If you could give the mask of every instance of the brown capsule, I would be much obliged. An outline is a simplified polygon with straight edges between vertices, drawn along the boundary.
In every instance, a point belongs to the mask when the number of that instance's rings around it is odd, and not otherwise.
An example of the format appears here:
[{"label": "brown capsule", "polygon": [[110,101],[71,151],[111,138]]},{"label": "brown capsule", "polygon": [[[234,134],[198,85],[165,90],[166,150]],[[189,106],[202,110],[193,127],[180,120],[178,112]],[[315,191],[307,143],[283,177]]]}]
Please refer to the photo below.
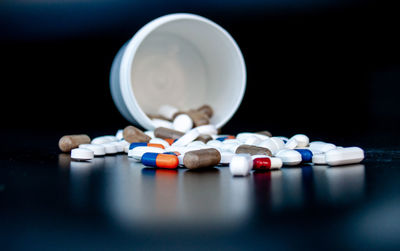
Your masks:
[{"label": "brown capsule", "polygon": [[221,159],[221,157],[220,152],[215,149],[212,148],[208,149],[204,149],[186,152],[184,156],[183,161],[184,166],[188,168],[189,169],[193,169],[209,167],[215,166],[219,164]]},{"label": "brown capsule", "polygon": [[260,134],[270,137],[272,137],[272,134],[268,131],[264,130],[264,131],[255,132],[258,134]]},{"label": "brown capsule", "polygon": [[137,142],[147,142],[152,138],[150,137],[144,133],[139,129],[133,126],[128,126],[124,128],[123,133],[123,139],[130,143]]},{"label": "brown capsule", "polygon": [[172,121],[171,120],[161,115],[149,114],[145,114],[151,119],[160,119],[168,121]]},{"label": "brown capsule", "polygon": [[250,145],[243,144],[238,147],[235,152],[237,154],[243,153],[247,153],[251,155],[265,155],[272,156],[271,151],[268,149],[267,148]]},{"label": "brown capsule", "polygon": [[204,105],[200,107],[197,110],[197,111],[202,112],[208,116],[210,119],[213,115],[213,108],[212,110],[211,106],[207,105]]},{"label": "brown capsule", "polygon": [[179,131],[163,127],[159,127],[155,129],[154,132],[155,137],[165,139],[172,139],[174,140],[179,138],[184,135],[184,133]]},{"label": "brown capsule", "polygon": [[90,140],[91,141],[88,135],[84,134],[79,134],[81,135],[66,135],[64,136],[60,139],[58,144],[61,151],[65,152],[69,152],[73,149],[78,147],[81,144],[90,144]]},{"label": "brown capsule", "polygon": [[199,141],[201,141],[205,143],[206,143],[211,140],[213,139],[210,135],[202,134],[197,138],[194,140]]},{"label": "brown capsule", "polygon": [[205,113],[195,110],[189,110],[187,113],[193,121],[194,125],[194,127],[198,127],[198,126],[210,124],[210,122],[209,118]]}]

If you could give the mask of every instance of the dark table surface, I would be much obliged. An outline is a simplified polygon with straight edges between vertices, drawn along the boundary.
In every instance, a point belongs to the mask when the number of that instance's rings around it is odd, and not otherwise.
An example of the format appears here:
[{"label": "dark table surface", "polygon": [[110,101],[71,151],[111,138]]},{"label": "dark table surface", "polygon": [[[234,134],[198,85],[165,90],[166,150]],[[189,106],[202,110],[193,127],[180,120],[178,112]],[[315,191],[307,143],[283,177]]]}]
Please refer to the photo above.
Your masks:
[{"label": "dark table surface", "polygon": [[184,169],[170,170],[147,168],[130,160],[124,154],[97,158],[90,162],[71,162],[69,155],[61,153],[56,149],[59,133],[41,134],[2,133],[8,143],[2,145],[0,164],[0,237],[2,250],[18,250],[31,249],[44,250],[80,248],[103,249],[125,248],[130,249],[240,249],[301,248],[400,249],[400,152],[393,147],[375,147],[365,144],[366,158],[361,164],[336,167],[306,165],[269,172],[253,172],[249,177],[233,178],[227,167],[218,167],[196,171]]}]

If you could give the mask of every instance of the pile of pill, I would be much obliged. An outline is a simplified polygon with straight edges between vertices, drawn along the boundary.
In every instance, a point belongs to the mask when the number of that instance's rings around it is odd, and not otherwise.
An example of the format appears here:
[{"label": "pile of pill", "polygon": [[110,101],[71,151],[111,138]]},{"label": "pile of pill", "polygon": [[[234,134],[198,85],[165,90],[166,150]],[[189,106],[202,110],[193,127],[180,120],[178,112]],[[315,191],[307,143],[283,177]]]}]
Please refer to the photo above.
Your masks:
[{"label": "pile of pill", "polygon": [[174,169],[180,167],[191,169],[206,168],[217,166],[228,166],[233,176],[247,176],[252,170],[267,171],[279,169],[283,166],[299,166],[304,164],[325,165],[335,166],[359,163],[364,159],[364,151],[358,147],[340,147],[333,144],[320,141],[311,142],[305,134],[297,134],[289,138],[278,136],[272,136],[269,131],[253,132],[242,132],[236,135],[221,135],[215,126],[209,123],[213,113],[211,106],[205,105],[197,109],[186,112],[182,112],[171,106],[163,105],[159,110],[159,115],[152,118],[154,123],[160,125],[153,131],[143,131],[133,126],[129,126],[117,131],[116,135],[101,136],[91,140],[88,135],[71,135],[63,136],[59,142],[59,149],[64,152],[71,152],[71,159],[78,161],[90,161],[95,157],[109,154],[126,153],[131,161],[140,162],[146,166],[157,168],[165,168]]}]

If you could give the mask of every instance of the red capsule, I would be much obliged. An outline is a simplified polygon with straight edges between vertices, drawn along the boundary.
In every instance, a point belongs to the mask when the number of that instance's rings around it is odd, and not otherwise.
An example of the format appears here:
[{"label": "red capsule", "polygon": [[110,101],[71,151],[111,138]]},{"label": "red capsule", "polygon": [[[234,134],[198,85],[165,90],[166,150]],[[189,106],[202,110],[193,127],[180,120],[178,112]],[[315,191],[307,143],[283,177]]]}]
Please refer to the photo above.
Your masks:
[{"label": "red capsule", "polygon": [[271,168],[271,159],[269,158],[255,158],[253,161],[253,169],[256,170],[270,170]]}]

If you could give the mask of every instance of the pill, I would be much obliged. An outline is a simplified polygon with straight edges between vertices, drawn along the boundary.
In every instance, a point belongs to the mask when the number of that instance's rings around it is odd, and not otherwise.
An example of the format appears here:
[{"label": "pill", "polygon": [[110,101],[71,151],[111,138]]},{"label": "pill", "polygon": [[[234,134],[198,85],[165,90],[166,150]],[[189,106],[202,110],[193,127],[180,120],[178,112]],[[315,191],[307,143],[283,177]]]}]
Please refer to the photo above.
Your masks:
[{"label": "pill", "polygon": [[116,154],[118,151],[118,149],[116,145],[114,144],[112,143],[114,142],[112,142],[108,143],[100,144],[104,147],[105,151],[105,153],[108,154]]},{"label": "pill", "polygon": [[164,139],[168,144],[172,145],[177,139],[173,140],[175,139]]},{"label": "pill", "polygon": [[176,116],[172,124],[172,128],[175,130],[183,132],[186,132],[193,128],[193,122],[191,118],[186,114],[181,114],[177,116]]},{"label": "pill", "polygon": [[92,138],[91,144],[102,144],[109,143],[113,142],[118,141],[117,137],[116,137],[112,135],[108,135],[104,136],[100,136],[93,139]]},{"label": "pill", "polygon": [[288,140],[285,145],[285,148],[290,149],[295,149],[298,145],[298,143],[296,139],[294,138],[292,138]]},{"label": "pill", "polygon": [[119,153],[125,152],[124,151],[125,143],[124,145],[123,141],[115,141],[117,142],[113,142],[109,143],[112,144],[116,146],[118,154]]},{"label": "pill", "polygon": [[75,160],[90,160],[94,158],[94,152],[91,150],[84,148],[76,148],[71,150],[71,158]]},{"label": "pill", "polygon": [[272,156],[271,151],[268,149],[263,147],[248,145],[245,144],[238,146],[235,152],[237,154],[243,153],[247,153],[251,155],[261,154],[265,155]]},{"label": "pill", "polygon": [[204,168],[207,167],[215,166],[219,164],[221,159],[221,155],[219,151],[215,149],[210,148],[208,149],[204,149],[186,152],[184,155],[183,161],[184,165],[185,166],[190,169]]},{"label": "pill", "polygon": [[172,119],[169,119],[161,115],[157,114],[147,114],[149,113],[145,114],[152,120],[155,119],[159,119],[166,120],[168,121]]},{"label": "pill", "polygon": [[253,158],[253,169],[256,170],[270,170],[277,169],[281,168],[283,164],[281,159],[272,157],[256,157],[258,158]]},{"label": "pill", "polygon": [[145,131],[144,133],[151,138],[156,138],[154,134],[154,131]]},{"label": "pill", "polygon": [[302,157],[300,153],[294,150],[288,149],[282,149],[284,150],[280,150],[276,155],[276,157],[280,158],[284,164],[282,165],[293,166],[300,164],[302,160]]},{"label": "pill", "polygon": [[281,136],[276,136],[274,137],[279,138],[283,140],[285,144],[286,144],[286,143],[289,139],[287,137]]},{"label": "pill", "polygon": [[207,143],[209,141],[213,139],[210,135],[203,134],[199,134],[201,135],[197,138],[196,137],[196,141],[202,141],[203,143]]},{"label": "pill", "polygon": [[222,147],[223,143],[221,141],[217,140],[211,140],[207,142],[206,145],[214,147]]},{"label": "pill", "polygon": [[361,162],[364,158],[364,152],[361,148],[357,147],[345,147],[347,148],[343,148],[331,150],[325,153],[325,156],[327,164],[333,166],[340,165],[353,164]]},{"label": "pill", "polygon": [[261,142],[263,141],[258,137],[253,135],[253,136],[247,138],[245,142],[244,140],[244,144],[251,145],[257,145]]},{"label": "pill", "polygon": [[312,161],[314,164],[321,165],[327,164],[326,162],[325,153],[313,153]]},{"label": "pill", "polygon": [[164,146],[164,148],[166,148],[170,146],[171,144],[165,140],[160,138],[153,138],[148,142],[151,143],[156,144],[160,144]]},{"label": "pill", "polygon": [[88,135],[82,134],[78,135],[68,135],[61,137],[58,144],[61,151],[64,152],[68,152],[75,148],[76,148],[81,144],[88,144],[90,143],[90,139]]},{"label": "pill", "polygon": [[128,151],[128,157],[132,158],[137,161],[140,161],[144,153],[150,152],[155,153],[164,153],[165,151],[164,149],[156,147],[152,147],[143,146],[139,147],[136,147]]},{"label": "pill", "polygon": [[285,144],[283,140],[277,137],[271,137],[270,140],[275,143],[278,149],[280,150],[284,148],[285,148]]},{"label": "pill", "polygon": [[297,147],[304,147],[308,146],[309,142],[309,138],[306,135],[302,134],[297,134],[292,137],[293,138],[297,141],[298,144]]},{"label": "pill", "polygon": [[322,142],[320,141],[314,141],[309,144],[309,149],[313,152],[315,152],[324,153],[337,148],[336,147],[334,144]]},{"label": "pill", "polygon": [[198,126],[210,124],[209,117],[204,113],[200,111],[194,110],[189,110],[186,114],[192,119],[194,126],[194,127],[198,127]]},{"label": "pill", "polygon": [[271,153],[273,155],[275,155],[279,150],[277,145],[273,140],[269,139],[263,141],[259,144],[258,145],[259,147],[263,147],[268,149]]},{"label": "pill", "polygon": [[234,155],[235,157],[235,154],[231,152],[227,151],[220,151],[221,158],[220,163],[222,165],[228,165],[231,161],[233,157]]},{"label": "pill", "polygon": [[187,147],[196,147],[201,146],[199,147],[205,146],[205,143],[204,142],[195,140],[195,141],[192,142],[187,145]]},{"label": "pill", "polygon": [[173,126],[172,122],[168,121],[169,120],[157,119],[151,119],[152,123],[155,128],[160,127],[171,128],[172,130]]},{"label": "pill", "polygon": [[208,105],[204,105],[200,107],[196,110],[205,114],[210,118],[213,116],[213,112],[214,113],[212,108],[210,108],[212,107]]},{"label": "pill", "polygon": [[234,156],[233,156],[229,165],[229,169],[232,175],[235,176],[247,176],[250,172],[253,166],[253,161],[250,155],[248,154],[238,154]]},{"label": "pill", "polygon": [[206,125],[204,125],[196,127],[196,128],[199,132],[202,136],[202,134],[209,135],[216,135],[218,134],[218,130],[217,129],[214,125],[210,124]]},{"label": "pill", "polygon": [[174,140],[179,138],[183,136],[185,134],[182,132],[178,131],[168,128],[163,127],[159,127],[155,129],[154,132],[155,137],[165,139],[172,139]]},{"label": "pill", "polygon": [[160,168],[167,168],[172,169],[177,168],[179,164],[179,160],[177,156],[172,154],[149,153],[144,153],[141,159],[141,163],[146,166],[150,166]]},{"label": "pill", "polygon": [[295,149],[295,151],[299,152],[301,155],[302,161],[303,163],[307,163],[312,162],[313,153],[310,150],[306,149]]},{"label": "pill", "polygon": [[165,149],[164,145],[155,143],[151,143],[139,142],[135,142],[130,144],[129,149],[130,150],[136,147],[154,147],[158,148]]},{"label": "pill", "polygon": [[236,139],[242,142],[245,142],[249,137],[253,137],[255,136],[254,133],[247,132],[243,132],[241,133],[240,133],[236,135]]},{"label": "pill", "polygon": [[174,116],[179,110],[175,107],[171,105],[161,105],[158,110],[158,114],[168,119],[168,120],[172,120]]},{"label": "pill", "polygon": [[105,151],[105,149],[103,145],[87,144],[82,144],[78,146],[80,147],[78,148],[83,148],[88,149],[92,151],[93,151],[95,157],[96,156],[102,156],[106,154]]},{"label": "pill", "polygon": [[269,131],[265,130],[264,131],[260,131],[256,133],[259,134],[260,134],[270,137],[272,137],[272,135]]},{"label": "pill", "polygon": [[119,140],[122,140],[123,138],[123,129],[119,129],[116,133],[115,137]]},{"label": "pill", "polygon": [[139,129],[133,126],[127,126],[126,128],[125,126],[123,133],[123,137],[126,141],[130,143],[137,142],[148,142],[151,138]]},{"label": "pill", "polygon": [[174,146],[185,146],[195,140],[200,134],[196,128],[195,128],[191,130],[185,133],[185,134],[172,144]]}]

